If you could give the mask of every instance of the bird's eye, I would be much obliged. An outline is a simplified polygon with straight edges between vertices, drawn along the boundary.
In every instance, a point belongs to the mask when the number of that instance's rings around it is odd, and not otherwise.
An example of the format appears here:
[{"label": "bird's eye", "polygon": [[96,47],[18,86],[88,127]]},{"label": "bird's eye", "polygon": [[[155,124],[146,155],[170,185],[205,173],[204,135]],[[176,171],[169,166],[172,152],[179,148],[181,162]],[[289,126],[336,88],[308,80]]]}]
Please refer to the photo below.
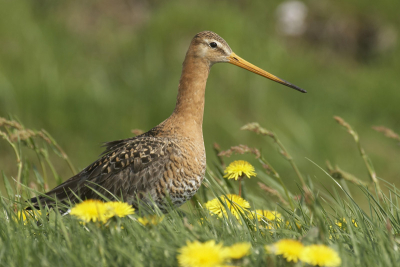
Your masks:
[{"label": "bird's eye", "polygon": [[216,42],[212,42],[208,45],[210,45],[210,47],[215,48],[217,47],[217,43]]}]

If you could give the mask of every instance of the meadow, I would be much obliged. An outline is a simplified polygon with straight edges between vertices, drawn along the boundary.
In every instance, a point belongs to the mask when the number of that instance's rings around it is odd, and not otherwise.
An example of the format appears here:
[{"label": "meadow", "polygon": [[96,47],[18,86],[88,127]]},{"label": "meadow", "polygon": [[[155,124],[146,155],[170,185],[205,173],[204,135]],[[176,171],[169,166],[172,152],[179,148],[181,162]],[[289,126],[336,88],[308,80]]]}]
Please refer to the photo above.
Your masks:
[{"label": "meadow", "polygon": [[[335,185],[331,187],[324,186],[315,179],[307,178],[300,172],[295,162],[277,135],[255,123],[245,124],[242,129],[262,136],[277,146],[281,155],[291,165],[298,187],[295,194],[289,190],[276,168],[269,163],[258,150],[241,145],[232,147],[224,152],[215,147],[219,160],[212,169],[208,168],[205,180],[200,190],[190,202],[181,209],[170,208],[166,215],[156,209],[152,215],[144,215],[140,209],[133,212],[128,206],[108,215],[101,213],[99,206],[81,207],[77,204],[69,204],[67,213],[44,207],[40,210],[28,211],[24,209],[31,206],[26,200],[45,189],[47,181],[44,170],[48,167],[54,171],[53,176],[59,177],[52,164],[55,157],[59,157],[74,171],[68,157],[52,137],[45,131],[35,131],[24,127],[16,121],[1,119],[0,124],[5,131],[0,132],[4,140],[12,147],[18,162],[18,173],[16,177],[3,176],[6,192],[1,198],[0,230],[0,266],[232,266],[397,266],[400,262],[398,250],[400,225],[399,204],[400,191],[396,186],[377,177],[370,160],[360,144],[357,133],[342,118],[336,117],[337,122],[353,137],[370,178],[366,183],[337,168],[331,167],[328,172],[314,163],[328,179],[332,180]],[[242,157],[248,153],[259,162],[254,168],[249,162],[234,161],[227,165],[232,153]],[[42,168],[38,169],[22,159],[28,150],[36,154]],[[348,187],[351,183],[362,195],[364,210],[354,199]],[[28,183],[31,170],[35,173],[35,182]],[[259,190],[254,190],[253,182],[257,182]],[[392,132],[392,137],[400,138]]]},{"label": "meadow", "polygon": [[[283,239],[297,240],[305,246],[325,244],[340,256],[342,266],[397,266],[400,224],[398,198],[400,113],[398,76],[400,65],[398,2],[385,0],[373,5],[365,1],[304,1],[307,11],[303,30],[293,36],[281,28],[279,12],[281,1],[195,1],[113,1],[57,2],[44,0],[39,2],[17,1],[0,1],[0,162],[4,185],[0,185],[2,212],[0,216],[0,266],[176,266],[183,247],[193,241],[206,242],[212,240],[225,247],[240,243],[252,245],[247,255],[239,259],[228,259],[224,264],[236,266],[305,266],[305,261],[289,262],[283,255],[276,255],[276,243]],[[207,173],[202,187],[193,200],[178,210],[172,210],[156,225],[140,223],[140,211],[122,218],[112,218],[106,223],[82,222],[78,218],[44,210],[39,214],[22,213],[28,197],[53,187],[94,161],[101,152],[103,142],[131,137],[136,129],[149,130],[169,116],[174,107],[182,62],[191,38],[202,30],[211,30],[221,35],[238,55],[258,66],[308,91],[302,94],[232,66],[218,64],[212,67],[207,85],[203,131],[207,155]],[[235,160],[245,160],[255,167],[256,176],[242,181],[242,197],[251,207],[237,207],[230,202],[221,202],[226,212],[219,216],[209,211],[205,204],[228,194],[238,194],[239,182],[223,178],[226,167]],[[270,211],[275,216],[254,216],[254,210]]]},{"label": "meadow", "polygon": [[[307,1],[309,31],[300,36],[287,36],[277,30],[277,10],[281,1],[253,1],[252,5],[227,1],[196,1],[189,5],[182,1],[167,3],[159,1],[103,1],[78,3],[43,1],[39,3],[1,1],[0,16],[0,117],[11,115],[20,120],[28,127],[39,130],[43,128],[53,135],[79,170],[92,163],[102,150],[100,146],[104,142],[131,137],[131,129],[149,130],[169,116],[174,108],[182,63],[191,38],[198,32],[208,30],[216,32],[226,40],[235,53],[252,63],[308,91],[302,94],[231,65],[217,64],[211,70],[207,85],[203,132],[209,163],[217,159],[212,152],[214,141],[225,150],[237,143],[260,147],[273,164],[282,168],[282,175],[288,182],[292,179],[285,163],[274,156],[274,147],[261,142],[260,138],[236,130],[246,123],[255,121],[278,133],[304,173],[313,177],[319,174],[319,169],[309,162],[306,157],[325,167],[326,159],[359,177],[366,175],[356,151],[347,149],[353,145],[349,137],[337,130],[333,116],[340,116],[348,121],[359,131],[366,149],[371,153],[380,177],[392,182],[399,178],[400,168],[396,160],[399,150],[370,127],[382,125],[400,133],[397,76],[400,71],[400,51],[397,33],[400,20],[393,1],[382,1],[376,7],[364,1]],[[9,156],[12,152],[6,144],[0,143],[0,167],[10,176],[15,172],[15,165]],[[62,165],[57,165],[64,180],[73,174]],[[337,23],[337,31],[331,31],[331,23]]]}]

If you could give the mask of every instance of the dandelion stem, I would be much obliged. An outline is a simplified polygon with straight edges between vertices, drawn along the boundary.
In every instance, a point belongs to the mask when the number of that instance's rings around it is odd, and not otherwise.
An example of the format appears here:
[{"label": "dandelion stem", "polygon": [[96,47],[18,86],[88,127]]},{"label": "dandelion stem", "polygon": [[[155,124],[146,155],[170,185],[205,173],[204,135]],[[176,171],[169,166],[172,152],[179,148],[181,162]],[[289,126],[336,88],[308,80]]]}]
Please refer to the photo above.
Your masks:
[{"label": "dandelion stem", "polygon": [[242,180],[243,179],[239,178],[239,195],[241,198],[242,194]]}]

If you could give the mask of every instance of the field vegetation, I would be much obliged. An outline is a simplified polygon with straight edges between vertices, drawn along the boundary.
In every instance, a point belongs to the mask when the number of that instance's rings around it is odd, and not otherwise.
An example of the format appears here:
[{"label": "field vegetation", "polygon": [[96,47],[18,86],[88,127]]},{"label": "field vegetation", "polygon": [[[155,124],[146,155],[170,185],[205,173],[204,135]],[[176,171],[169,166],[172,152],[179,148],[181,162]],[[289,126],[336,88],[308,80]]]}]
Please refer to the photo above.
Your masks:
[{"label": "field vegetation", "polygon": [[[1,198],[2,212],[0,216],[0,244],[1,248],[0,261],[2,266],[191,266],[313,266],[397,266],[400,262],[398,251],[400,223],[399,216],[399,202],[400,191],[396,186],[377,177],[370,159],[359,142],[357,133],[342,118],[336,117],[338,123],[349,132],[355,141],[370,177],[369,181],[361,181],[352,175],[330,166],[327,172],[310,160],[320,171],[320,176],[325,176],[333,182],[335,186],[324,186],[315,178],[306,178],[299,170],[294,160],[276,134],[255,123],[246,124],[242,129],[270,138],[277,147],[283,159],[289,162],[298,187],[295,194],[290,190],[279,174],[279,170],[270,164],[258,150],[242,145],[222,151],[215,147],[219,161],[209,168],[203,186],[192,200],[180,210],[172,208],[164,215],[155,209],[153,214],[143,214],[141,209],[135,211],[121,203],[107,203],[85,201],[81,204],[70,204],[66,213],[44,207],[39,210],[27,211],[29,197],[46,189],[49,175],[44,174],[47,167],[53,170],[52,176],[59,177],[52,163],[54,158],[58,156],[74,171],[68,158],[53,138],[44,131],[35,131],[24,128],[19,122],[2,119],[2,137],[15,153],[18,165],[18,173],[16,177],[3,176],[6,192]],[[230,161],[231,154],[250,154],[258,162],[255,167],[245,161]],[[41,164],[40,170],[23,159],[27,151],[33,151]],[[350,183],[361,193],[364,210],[352,196],[353,192],[347,188]],[[30,182],[30,172],[34,172],[35,180]],[[387,194],[380,188],[386,188]],[[259,186],[255,189],[254,182]]]},{"label": "field vegetation", "polygon": [[[178,266],[192,247],[225,253],[235,244],[246,253],[237,259],[224,253],[222,264],[233,266],[303,266],[318,264],[308,260],[314,245],[321,245],[337,254],[342,266],[399,266],[400,262],[398,249],[400,225],[398,199],[400,123],[400,92],[397,79],[400,68],[399,3],[385,0],[373,5],[365,1],[305,1],[306,13],[302,32],[288,35],[282,24],[281,1],[193,1],[71,1],[0,1],[0,167],[2,171],[0,227],[0,266]],[[232,66],[218,64],[212,68],[207,86],[203,132],[207,153],[207,173],[203,185],[191,202],[165,215],[155,210],[155,217],[144,218],[140,211],[95,222],[44,208],[40,212],[26,213],[27,199],[57,185],[93,162],[101,151],[101,142],[131,137],[140,129],[149,130],[169,116],[174,107],[182,62],[191,38],[202,30],[211,30],[221,35],[238,55],[258,66],[309,91],[302,94]],[[243,160],[254,166],[256,175],[239,181],[224,178],[226,168],[235,160]],[[290,261],[288,255],[279,252],[285,238],[310,251]],[[332,255],[331,266],[337,266],[338,260]],[[240,195],[242,200],[232,201],[231,195]],[[209,203],[222,203],[212,210]]]}]

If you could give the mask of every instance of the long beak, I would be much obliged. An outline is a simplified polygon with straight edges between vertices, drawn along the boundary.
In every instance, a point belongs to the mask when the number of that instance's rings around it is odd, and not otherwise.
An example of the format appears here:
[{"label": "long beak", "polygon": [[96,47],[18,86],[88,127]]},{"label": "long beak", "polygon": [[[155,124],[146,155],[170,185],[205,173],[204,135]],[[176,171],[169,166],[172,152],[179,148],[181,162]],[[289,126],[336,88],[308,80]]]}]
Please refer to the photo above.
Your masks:
[{"label": "long beak", "polygon": [[271,74],[263,70],[252,64],[241,58],[234,53],[232,52],[230,56],[228,58],[230,63],[250,71],[264,77],[284,85],[304,93],[308,92],[296,86]]}]

